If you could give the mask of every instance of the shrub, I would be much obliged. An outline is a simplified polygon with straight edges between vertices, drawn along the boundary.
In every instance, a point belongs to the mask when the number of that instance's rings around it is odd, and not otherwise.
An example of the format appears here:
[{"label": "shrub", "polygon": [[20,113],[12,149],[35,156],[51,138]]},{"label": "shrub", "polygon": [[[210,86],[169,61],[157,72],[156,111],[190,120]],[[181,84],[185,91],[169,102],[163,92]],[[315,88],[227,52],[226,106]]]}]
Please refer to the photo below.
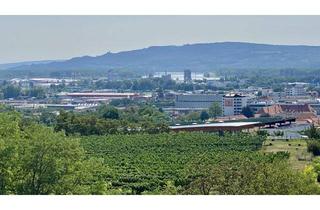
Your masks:
[{"label": "shrub", "polygon": [[274,131],[274,135],[277,136],[283,136],[284,134],[284,132],[279,130],[280,131]]},{"label": "shrub", "polygon": [[320,132],[318,128],[317,128],[313,125],[311,125],[309,129],[305,131],[305,134],[310,138],[315,139],[319,139],[320,137]]},{"label": "shrub", "polygon": [[310,151],[313,155],[318,156],[320,155],[320,141],[316,140],[311,140],[307,142],[307,149],[309,153]]},{"label": "shrub", "polygon": [[257,135],[262,136],[268,136],[268,132],[264,130],[258,130],[257,133]]}]

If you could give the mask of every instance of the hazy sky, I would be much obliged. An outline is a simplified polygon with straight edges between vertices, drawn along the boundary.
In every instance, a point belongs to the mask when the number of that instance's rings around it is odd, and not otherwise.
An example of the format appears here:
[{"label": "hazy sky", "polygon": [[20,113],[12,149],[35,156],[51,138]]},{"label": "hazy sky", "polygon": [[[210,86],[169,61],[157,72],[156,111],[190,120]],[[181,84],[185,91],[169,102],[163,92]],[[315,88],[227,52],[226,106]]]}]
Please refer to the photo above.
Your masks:
[{"label": "hazy sky", "polygon": [[86,55],[100,55],[109,51],[116,52],[141,48],[158,45],[180,45],[190,43],[217,42],[226,41],[239,41],[259,43],[282,44],[293,44],[320,45],[320,16],[0,16],[0,63],[23,61],[54,59],[63,59]]}]

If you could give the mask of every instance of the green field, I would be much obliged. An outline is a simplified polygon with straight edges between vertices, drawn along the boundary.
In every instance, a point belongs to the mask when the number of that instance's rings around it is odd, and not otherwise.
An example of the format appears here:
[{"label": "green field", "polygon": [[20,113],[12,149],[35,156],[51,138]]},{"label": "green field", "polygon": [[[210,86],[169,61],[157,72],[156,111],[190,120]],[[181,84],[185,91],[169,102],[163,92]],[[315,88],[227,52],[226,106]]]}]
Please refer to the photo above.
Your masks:
[{"label": "green field", "polygon": [[288,140],[290,141],[282,140],[275,140],[273,141],[269,139],[263,143],[262,150],[262,152],[267,153],[271,153],[283,151],[288,152],[290,153],[289,162],[291,164],[294,169],[303,170],[307,164],[311,163],[312,156],[311,154],[307,152],[307,144],[305,140],[298,139],[296,140]]}]

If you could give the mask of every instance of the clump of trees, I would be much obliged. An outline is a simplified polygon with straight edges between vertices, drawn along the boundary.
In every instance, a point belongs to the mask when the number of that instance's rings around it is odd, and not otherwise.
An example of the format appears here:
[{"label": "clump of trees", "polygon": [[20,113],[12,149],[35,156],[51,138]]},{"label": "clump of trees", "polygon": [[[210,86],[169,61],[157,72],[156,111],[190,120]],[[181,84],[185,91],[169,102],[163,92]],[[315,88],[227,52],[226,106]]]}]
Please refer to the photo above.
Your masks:
[{"label": "clump of trees", "polygon": [[1,90],[2,94],[4,99],[13,98],[17,98],[23,96],[34,97],[39,99],[47,97],[44,89],[39,87],[32,87],[25,90],[24,90],[19,87],[20,86],[8,84],[10,85],[4,85]]},{"label": "clump of trees", "polygon": [[248,106],[244,106],[246,107],[243,107],[241,113],[248,118],[254,117],[254,113],[252,109]]},{"label": "clump of trees", "polygon": [[309,129],[306,130],[305,133],[309,138],[314,139],[320,139],[320,130],[312,124]]},{"label": "clump of trees", "polygon": [[202,82],[188,83],[178,83],[175,81],[171,79],[159,78],[142,78],[138,79],[129,80],[115,81],[105,81],[101,80],[96,82],[95,84],[95,88],[100,89],[115,89],[122,90],[145,91],[155,91],[159,89],[168,90],[176,90],[176,91],[180,90],[185,91],[202,90],[206,90],[210,89],[213,90],[217,90],[218,88],[211,85],[205,84],[201,81]]},{"label": "clump of trees", "polygon": [[306,129],[305,134],[311,139],[307,141],[307,149],[309,153],[310,151],[313,155],[318,156],[320,155],[320,132],[318,128],[317,129],[314,125],[310,125],[312,126],[307,130]]},{"label": "clump of trees", "polygon": [[320,140],[308,140],[307,143],[307,148],[308,152],[310,152],[315,156],[319,156],[320,154]]},{"label": "clump of trees", "polygon": [[320,193],[320,189],[311,175],[298,172],[293,170],[283,158],[282,159],[282,154],[275,154],[260,160],[243,158],[235,159],[228,159],[222,160],[218,163],[214,163],[205,156],[201,156],[190,164],[188,168],[187,179],[187,185],[182,192],[184,194],[197,194],[208,195],[212,194],[227,195],[280,195],[303,194],[316,194]]},{"label": "clump of trees", "polygon": [[221,105],[217,102],[214,102],[209,108],[209,113],[210,117],[215,118],[222,115],[222,109]]},{"label": "clump of trees", "polygon": [[56,131],[64,131],[68,135],[78,134],[83,135],[105,135],[112,134],[144,132],[150,133],[169,132],[168,121],[169,119],[167,115],[156,108],[151,106],[134,107],[130,107],[125,110],[121,111],[112,106],[107,106],[103,105],[96,112],[82,113],[83,114],[61,111],[56,120],[54,127]]},{"label": "clump of trees", "polygon": [[53,129],[37,124],[24,125],[20,115],[14,112],[0,114],[0,194],[96,194],[108,194],[109,184],[106,178],[112,176],[111,172],[100,158],[87,157],[85,152],[80,144],[79,140],[65,136],[63,132],[54,132]]},{"label": "clump of trees", "polygon": [[211,116],[207,113],[209,112],[203,111],[201,111],[200,116],[201,121],[204,121],[209,119],[210,117]]}]

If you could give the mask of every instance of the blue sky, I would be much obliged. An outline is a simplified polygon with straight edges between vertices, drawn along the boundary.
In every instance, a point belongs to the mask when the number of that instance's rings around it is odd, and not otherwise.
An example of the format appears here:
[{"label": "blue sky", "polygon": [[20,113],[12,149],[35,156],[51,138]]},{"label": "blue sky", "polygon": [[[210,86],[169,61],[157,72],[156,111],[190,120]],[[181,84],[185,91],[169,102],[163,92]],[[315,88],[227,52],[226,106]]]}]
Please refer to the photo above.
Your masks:
[{"label": "blue sky", "polygon": [[258,43],[299,45],[320,45],[320,16],[0,16],[0,63],[37,60],[56,59],[65,59],[78,56],[103,54],[109,51],[116,52],[141,48],[158,45],[178,45],[194,43],[231,41],[238,41]]}]

